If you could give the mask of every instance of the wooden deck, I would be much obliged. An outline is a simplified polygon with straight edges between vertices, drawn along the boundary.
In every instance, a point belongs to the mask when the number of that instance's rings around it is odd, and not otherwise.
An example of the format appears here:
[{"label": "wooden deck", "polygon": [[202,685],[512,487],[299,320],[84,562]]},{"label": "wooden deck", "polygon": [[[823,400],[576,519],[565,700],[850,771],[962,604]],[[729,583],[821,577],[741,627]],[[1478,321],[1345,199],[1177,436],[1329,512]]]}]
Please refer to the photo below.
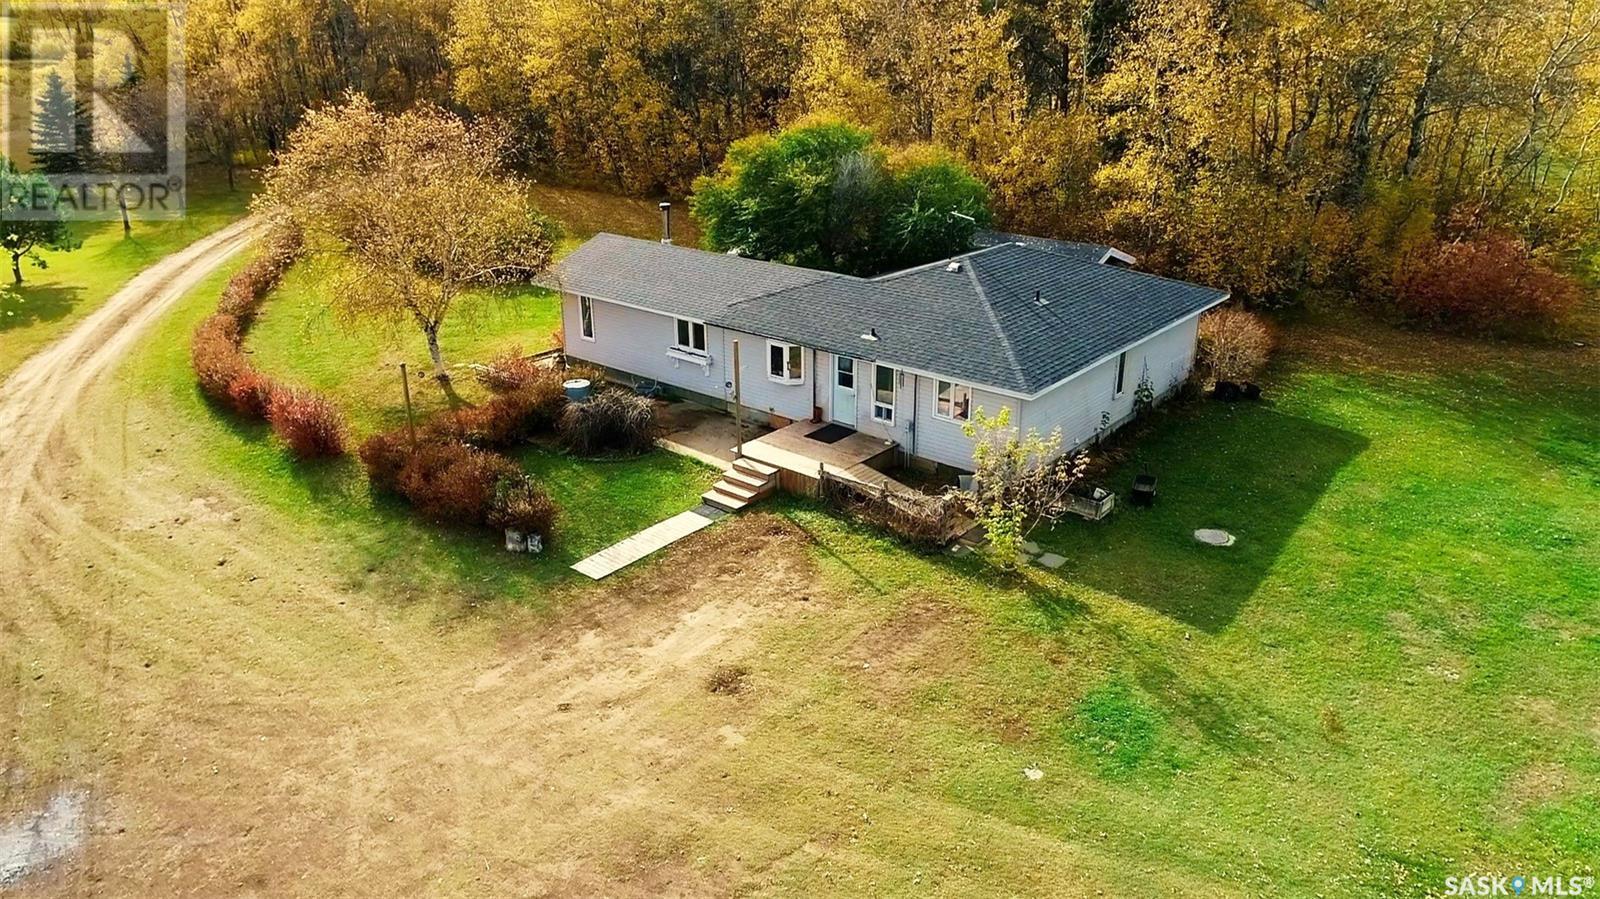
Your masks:
[{"label": "wooden deck", "polygon": [[604,577],[712,524],[719,513],[706,514],[697,509],[684,512],[651,526],[572,565],[572,569],[596,580]]},{"label": "wooden deck", "polygon": [[[785,489],[811,493],[820,470],[862,484],[898,492],[915,493],[914,489],[895,480],[872,466],[890,458],[897,444],[857,432],[831,444],[812,439],[809,434],[828,426],[825,422],[800,421],[745,443],[743,449],[746,457],[777,468],[793,477],[781,477]],[[797,480],[806,487],[797,490]]]}]

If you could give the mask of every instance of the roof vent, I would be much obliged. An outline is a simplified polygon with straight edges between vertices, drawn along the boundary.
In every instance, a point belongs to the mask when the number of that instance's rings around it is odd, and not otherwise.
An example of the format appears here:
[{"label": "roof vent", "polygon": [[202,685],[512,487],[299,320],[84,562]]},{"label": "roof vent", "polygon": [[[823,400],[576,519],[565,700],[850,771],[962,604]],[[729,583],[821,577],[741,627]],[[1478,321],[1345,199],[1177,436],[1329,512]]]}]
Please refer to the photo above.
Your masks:
[{"label": "roof vent", "polygon": [[869,332],[861,335],[861,339],[874,342],[879,341],[879,337],[875,327],[869,329]]},{"label": "roof vent", "polygon": [[962,265],[960,261],[953,260],[946,265],[945,270],[953,273],[961,271]]},{"label": "roof vent", "polygon": [[1042,306],[1048,306],[1050,302],[1042,297],[1042,291],[1036,289],[1034,299],[1037,305]]}]

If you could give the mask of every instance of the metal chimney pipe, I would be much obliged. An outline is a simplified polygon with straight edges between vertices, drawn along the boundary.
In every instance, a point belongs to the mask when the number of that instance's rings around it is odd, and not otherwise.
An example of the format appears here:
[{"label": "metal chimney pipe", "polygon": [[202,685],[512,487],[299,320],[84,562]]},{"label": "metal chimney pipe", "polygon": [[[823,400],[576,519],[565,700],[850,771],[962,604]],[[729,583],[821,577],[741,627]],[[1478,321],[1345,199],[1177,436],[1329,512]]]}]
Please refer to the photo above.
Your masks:
[{"label": "metal chimney pipe", "polygon": [[661,243],[669,245],[673,243],[671,224],[671,202],[660,202],[659,206],[662,218],[662,234]]}]

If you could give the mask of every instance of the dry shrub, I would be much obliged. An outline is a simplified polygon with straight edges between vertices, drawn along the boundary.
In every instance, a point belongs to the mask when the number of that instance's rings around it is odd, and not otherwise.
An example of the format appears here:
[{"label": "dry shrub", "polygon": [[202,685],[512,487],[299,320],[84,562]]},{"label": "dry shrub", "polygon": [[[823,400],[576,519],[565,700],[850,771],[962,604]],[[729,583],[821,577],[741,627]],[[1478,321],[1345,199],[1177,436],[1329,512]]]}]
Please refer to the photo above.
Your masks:
[{"label": "dry shrub", "polygon": [[232,315],[217,313],[206,318],[196,330],[191,340],[191,364],[202,392],[213,401],[231,404],[230,388],[233,382],[248,366],[239,346],[240,335],[239,320]]},{"label": "dry shrub", "polygon": [[560,424],[560,438],[568,451],[581,456],[592,456],[606,454],[642,454],[653,449],[658,430],[655,405],[650,399],[618,390],[603,390],[585,402],[568,404],[562,413]]},{"label": "dry shrub", "polygon": [[271,379],[253,368],[247,365],[236,374],[228,389],[229,403],[235,412],[242,416],[259,420],[267,419],[272,396],[280,389]]},{"label": "dry shrub", "polygon": [[557,507],[549,495],[526,475],[501,481],[497,486],[496,494],[487,520],[491,526],[519,531],[524,534],[536,534],[546,542],[552,537],[557,516]]},{"label": "dry shrub", "polygon": [[483,386],[495,393],[507,393],[525,386],[544,375],[549,369],[539,367],[532,358],[524,354],[522,347],[518,346],[492,360],[477,373],[476,377]]},{"label": "dry shrub", "polygon": [[410,434],[406,428],[374,435],[363,442],[358,451],[358,455],[366,470],[371,484],[378,489],[387,492],[399,492],[399,481],[401,472],[412,455]]},{"label": "dry shrub", "polygon": [[476,525],[487,525],[500,482],[524,477],[516,465],[504,457],[459,443],[430,442],[419,446],[402,467],[397,480],[398,491],[410,501],[424,517],[437,522]]},{"label": "dry shrub", "polygon": [[272,392],[268,407],[268,418],[275,434],[289,449],[296,458],[303,460],[340,455],[345,451],[346,433],[342,415],[329,401],[313,392],[291,388],[280,388]]},{"label": "dry shrub", "polygon": [[1438,242],[1408,259],[1395,281],[1395,300],[1398,311],[1410,322],[1426,327],[1463,333],[1509,336],[1545,333],[1560,325],[1578,304],[1582,290],[1576,282],[1535,258],[1524,241],[1505,233],[1489,231],[1458,241]]},{"label": "dry shrub", "polygon": [[1216,381],[1249,382],[1265,367],[1272,351],[1272,336],[1270,328],[1259,316],[1239,308],[1221,308],[1208,313],[1199,322],[1198,345],[1199,360]]},{"label": "dry shrub", "polygon": [[737,695],[747,691],[750,672],[747,666],[740,665],[719,665],[707,676],[705,684],[708,691],[714,694],[725,695]]},{"label": "dry shrub", "polygon": [[838,512],[883,530],[913,546],[926,549],[939,548],[950,542],[963,511],[960,498],[952,494],[938,495],[910,495],[870,488],[828,475],[819,481],[818,496],[823,502]]}]

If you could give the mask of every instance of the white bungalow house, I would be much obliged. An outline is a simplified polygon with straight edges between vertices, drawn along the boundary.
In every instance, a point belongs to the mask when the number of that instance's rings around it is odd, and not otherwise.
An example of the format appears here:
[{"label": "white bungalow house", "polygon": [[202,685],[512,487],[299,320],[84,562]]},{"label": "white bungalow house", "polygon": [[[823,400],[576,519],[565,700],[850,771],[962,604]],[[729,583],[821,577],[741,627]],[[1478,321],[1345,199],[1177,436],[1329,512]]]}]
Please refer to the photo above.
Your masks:
[{"label": "white bungalow house", "polygon": [[873,278],[858,278],[609,234],[594,236],[558,265],[566,354],[634,380],[649,379],[709,404],[731,409],[734,399],[732,343],[740,341],[742,403],[747,411],[778,426],[806,420],[831,422],[895,445],[906,460],[971,470],[973,445],[961,427],[974,411],[1010,408],[1013,425],[1046,434],[1059,427],[1068,448],[1091,442],[1105,419],[1115,426],[1131,418],[1137,386],[1145,380],[1159,400],[1186,380],[1195,359],[1198,317],[1228,298],[1227,292],[1134,271],[1131,258],[1111,248],[988,232],[964,255]]}]

